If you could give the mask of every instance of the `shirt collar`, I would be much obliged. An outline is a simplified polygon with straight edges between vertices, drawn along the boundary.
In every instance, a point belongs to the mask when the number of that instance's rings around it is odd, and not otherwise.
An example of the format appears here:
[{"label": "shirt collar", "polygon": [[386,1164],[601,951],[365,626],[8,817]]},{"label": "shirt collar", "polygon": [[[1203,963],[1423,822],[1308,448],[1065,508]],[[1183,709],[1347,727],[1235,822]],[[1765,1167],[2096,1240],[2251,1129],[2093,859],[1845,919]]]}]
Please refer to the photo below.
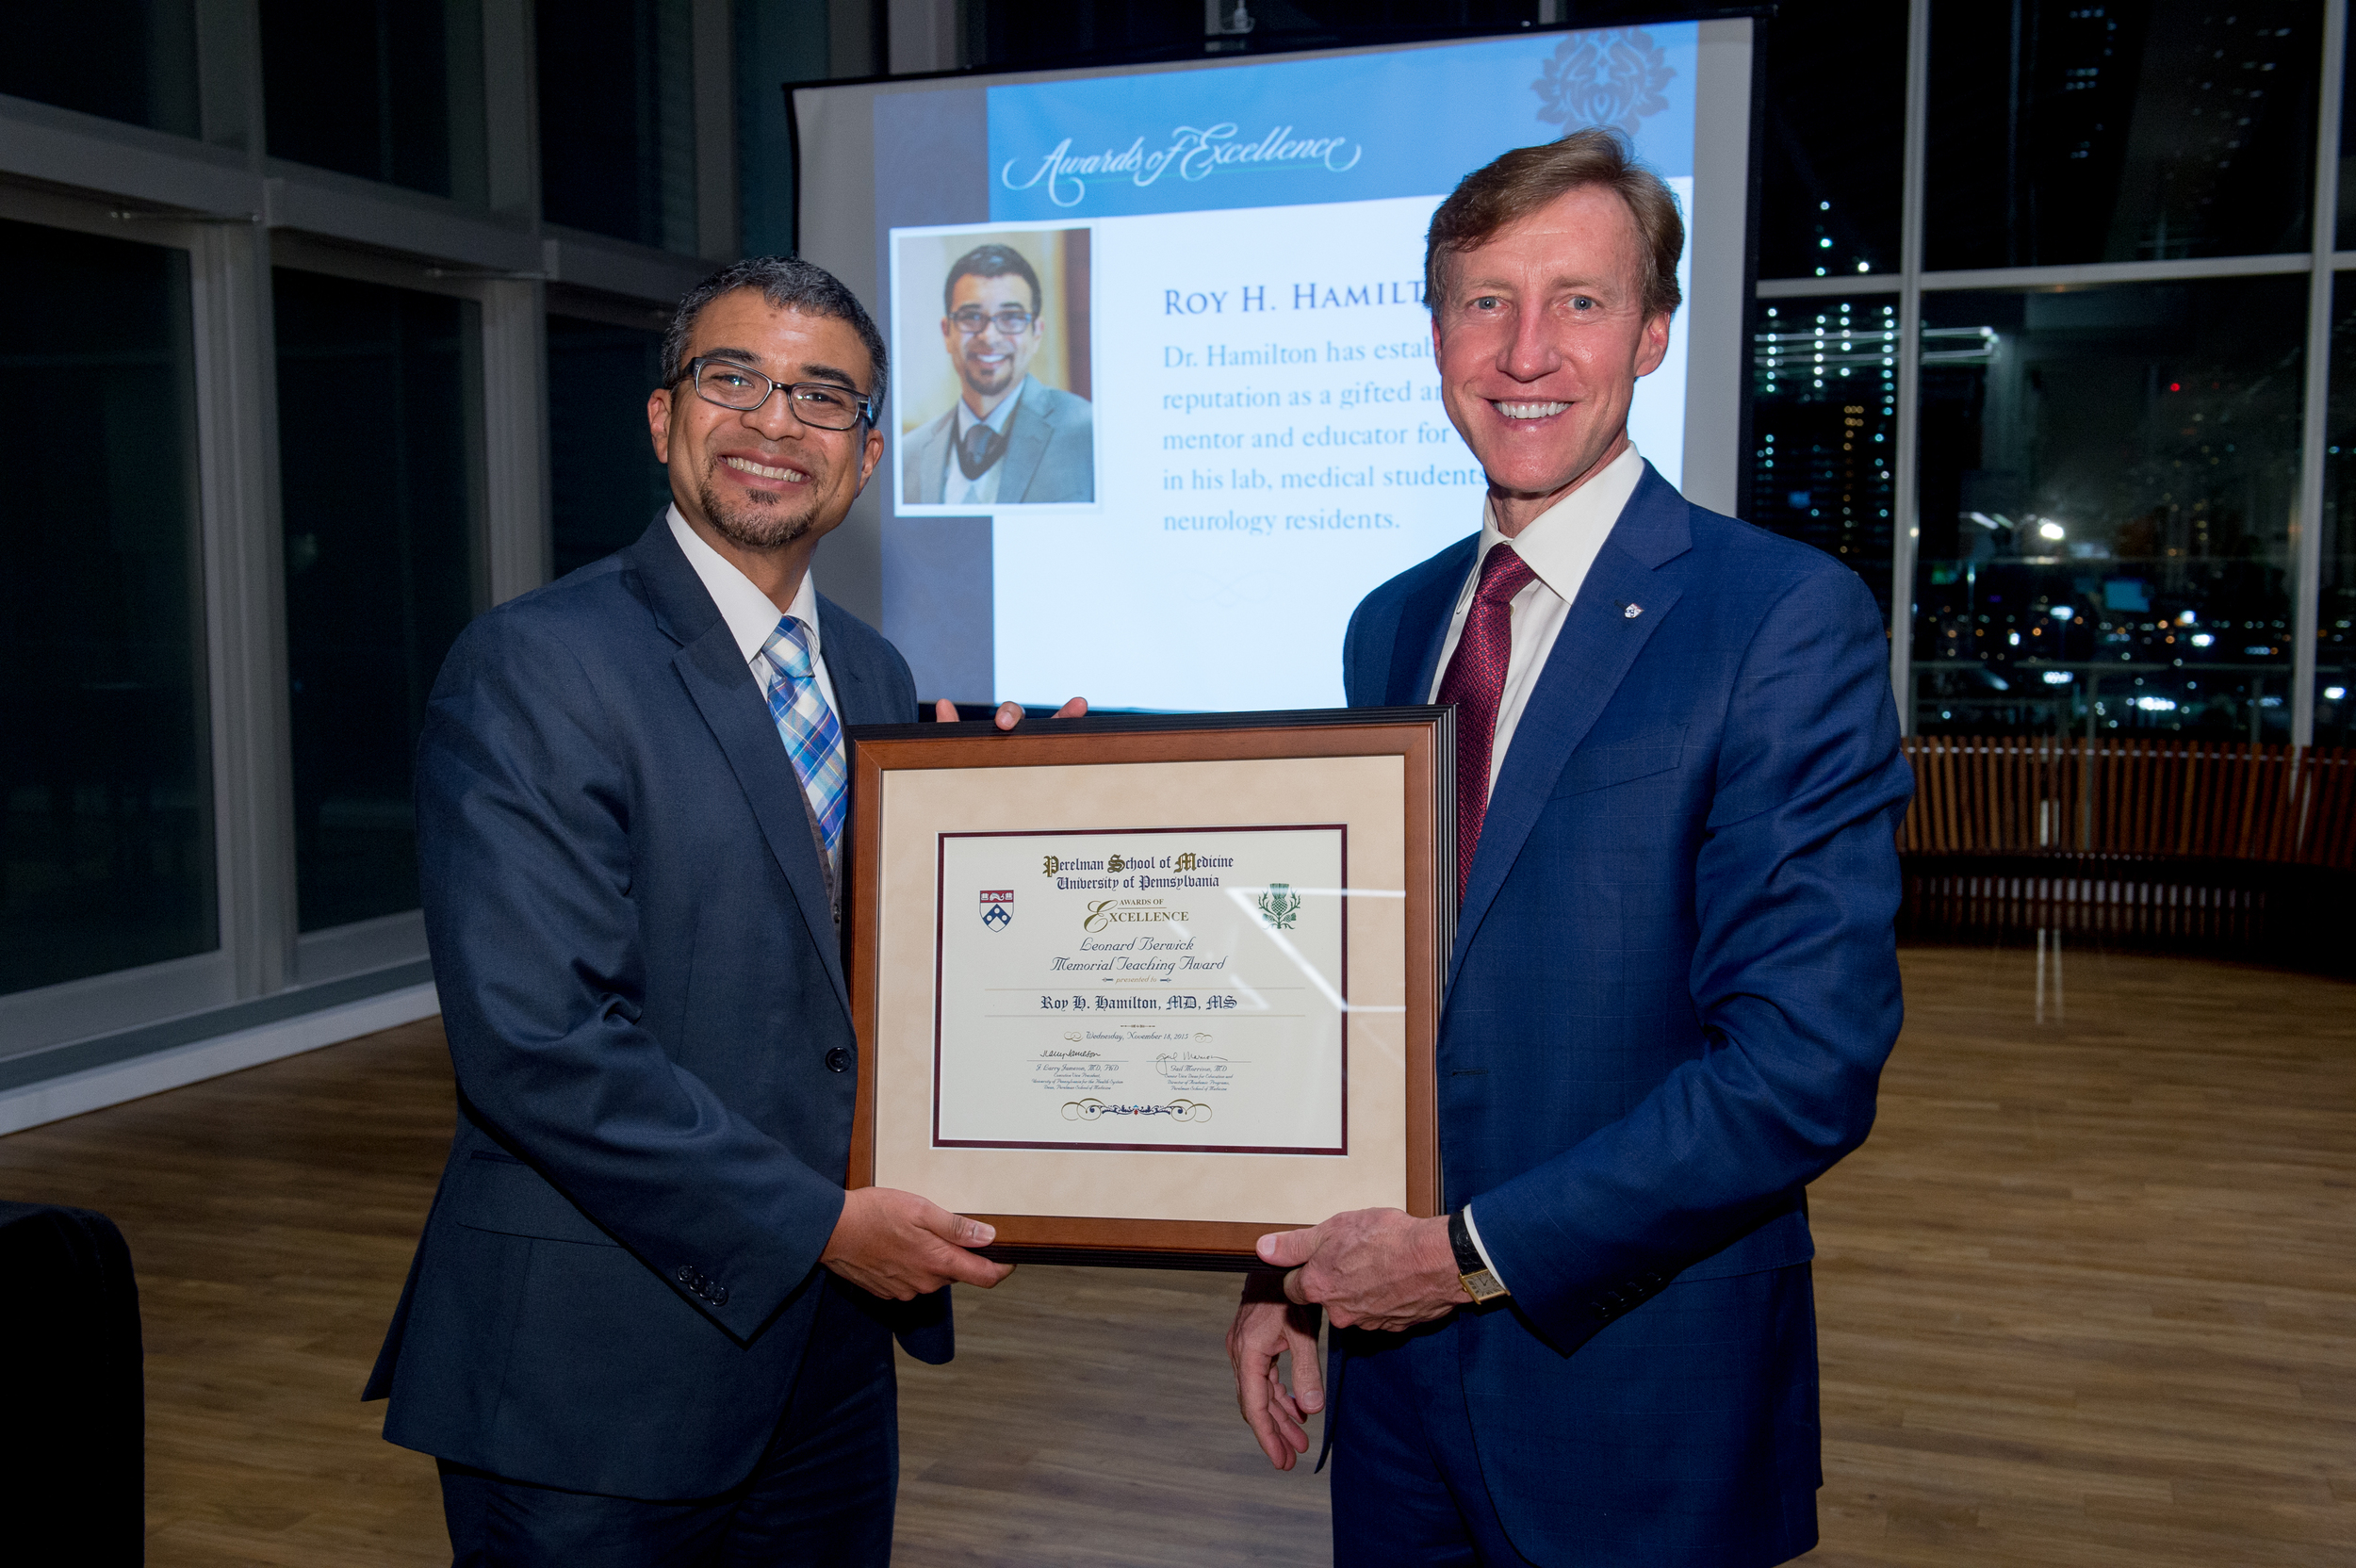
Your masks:
[{"label": "shirt collar", "polygon": [[960,440],[974,424],[986,424],[1004,434],[1017,403],[1030,384],[1031,378],[1026,374],[1008,396],[1000,402],[986,418],[976,417],[960,393],[956,404],[957,414],[956,433]]},{"label": "shirt collar", "polygon": [[[1511,542],[1538,579],[1566,602],[1572,599],[1642,477],[1644,461],[1632,442],[1617,458],[1528,525]],[[1485,502],[1477,562],[1485,560],[1491,547],[1506,538],[1497,528],[1493,507]]]},{"label": "shirt collar", "polygon": [[[695,531],[673,504],[666,513],[671,533],[714,602],[747,663],[757,659],[781,618],[772,600]],[[820,645],[818,604],[814,584],[814,570],[806,570],[788,612],[804,623],[812,662],[819,659]]]}]

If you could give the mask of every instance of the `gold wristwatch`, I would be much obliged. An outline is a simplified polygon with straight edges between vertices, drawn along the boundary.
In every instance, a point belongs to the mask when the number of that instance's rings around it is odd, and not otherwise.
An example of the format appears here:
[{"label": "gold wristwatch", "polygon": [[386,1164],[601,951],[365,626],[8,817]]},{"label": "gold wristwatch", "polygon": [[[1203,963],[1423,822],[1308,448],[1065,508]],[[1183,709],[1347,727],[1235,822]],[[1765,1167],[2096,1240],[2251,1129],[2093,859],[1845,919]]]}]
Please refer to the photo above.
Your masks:
[{"label": "gold wristwatch", "polygon": [[1482,1303],[1509,1295],[1508,1290],[1490,1269],[1472,1239],[1463,1209],[1448,1216],[1448,1232],[1461,1283],[1475,1303]]}]

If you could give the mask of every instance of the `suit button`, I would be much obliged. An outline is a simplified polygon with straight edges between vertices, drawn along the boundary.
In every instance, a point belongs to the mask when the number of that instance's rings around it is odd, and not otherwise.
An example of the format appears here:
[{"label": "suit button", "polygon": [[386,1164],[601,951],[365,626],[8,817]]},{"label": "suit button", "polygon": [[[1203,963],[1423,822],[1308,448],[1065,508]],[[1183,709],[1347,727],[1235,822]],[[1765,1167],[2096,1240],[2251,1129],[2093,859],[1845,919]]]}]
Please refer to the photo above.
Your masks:
[{"label": "suit button", "polygon": [[826,1067],[830,1072],[842,1073],[847,1070],[851,1061],[851,1054],[845,1048],[836,1047],[829,1050],[824,1058]]},{"label": "suit button", "polygon": [[728,1298],[729,1291],[725,1285],[715,1284],[711,1287],[709,1298],[713,1306],[724,1306]]}]

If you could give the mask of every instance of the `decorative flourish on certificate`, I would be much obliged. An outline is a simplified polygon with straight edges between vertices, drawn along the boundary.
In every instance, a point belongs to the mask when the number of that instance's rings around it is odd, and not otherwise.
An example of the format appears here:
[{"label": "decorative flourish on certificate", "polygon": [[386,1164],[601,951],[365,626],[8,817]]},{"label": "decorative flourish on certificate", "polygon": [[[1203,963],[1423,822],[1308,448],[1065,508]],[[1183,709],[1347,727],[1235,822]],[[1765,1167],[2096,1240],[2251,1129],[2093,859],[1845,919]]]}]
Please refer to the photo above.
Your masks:
[{"label": "decorative flourish on certificate", "polygon": [[1338,825],[946,834],[940,835],[933,1139],[937,1147],[1095,1149],[1203,1153],[1347,1153],[1349,880],[1346,830]]},{"label": "decorative flourish on certificate", "polygon": [[1164,1104],[1125,1104],[1110,1103],[1092,1099],[1066,1102],[1061,1109],[1066,1120],[1092,1121],[1107,1117],[1170,1117],[1179,1121],[1209,1121],[1213,1116],[1213,1108],[1207,1103],[1184,1100],[1173,1100]]}]

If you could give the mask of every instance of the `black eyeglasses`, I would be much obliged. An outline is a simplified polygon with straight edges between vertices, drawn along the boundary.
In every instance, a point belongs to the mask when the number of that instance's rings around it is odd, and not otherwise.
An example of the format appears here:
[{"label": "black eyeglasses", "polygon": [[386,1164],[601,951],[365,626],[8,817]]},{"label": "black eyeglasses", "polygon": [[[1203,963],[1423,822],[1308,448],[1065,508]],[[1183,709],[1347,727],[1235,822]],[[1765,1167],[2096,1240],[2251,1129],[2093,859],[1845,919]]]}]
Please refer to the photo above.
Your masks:
[{"label": "black eyeglasses", "polygon": [[783,391],[787,406],[802,423],[814,429],[843,431],[875,419],[875,399],[835,383],[779,383],[735,360],[699,357],[691,361],[680,380],[692,380],[697,395],[711,403],[741,413],[761,410],[775,392]]},{"label": "black eyeglasses", "polygon": [[961,333],[973,336],[992,325],[1007,335],[1018,335],[1026,330],[1037,318],[1034,314],[1013,306],[1004,307],[994,313],[986,313],[979,306],[968,305],[954,312],[950,318]]}]

